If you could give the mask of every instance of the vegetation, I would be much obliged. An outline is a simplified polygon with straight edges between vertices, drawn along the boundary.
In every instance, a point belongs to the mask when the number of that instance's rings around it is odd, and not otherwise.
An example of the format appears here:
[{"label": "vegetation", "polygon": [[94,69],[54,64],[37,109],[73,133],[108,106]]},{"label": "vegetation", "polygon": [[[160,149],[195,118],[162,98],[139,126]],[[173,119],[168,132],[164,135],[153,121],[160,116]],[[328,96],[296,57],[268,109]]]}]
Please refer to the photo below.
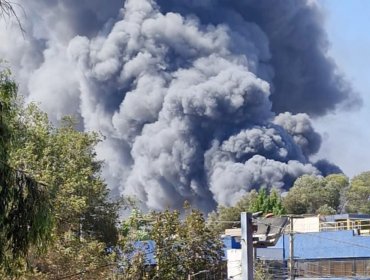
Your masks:
[{"label": "vegetation", "polygon": [[65,118],[59,128],[54,128],[49,122],[46,115],[38,110],[36,106],[32,104],[19,114],[17,142],[13,143],[15,147],[12,157],[13,164],[34,175],[36,179],[47,184],[53,207],[53,215],[55,223],[53,230],[54,241],[48,252],[28,263],[45,275],[71,274],[105,265],[111,261],[108,257],[105,261],[103,254],[105,247],[117,244],[118,235],[115,224],[118,217],[119,204],[108,201],[108,190],[100,176],[101,163],[95,160],[94,147],[99,140],[98,135],[79,132],[74,128],[75,124],[71,118]]},{"label": "vegetation", "polygon": [[286,213],[286,210],[284,209],[280,195],[278,191],[274,189],[270,192],[268,193],[266,189],[262,187],[259,191],[257,196],[255,200],[251,203],[251,207],[249,209],[250,212],[262,212],[263,214],[267,214],[271,213],[278,216]]},{"label": "vegetation", "polygon": [[111,202],[108,198],[108,190],[100,176],[101,163],[96,161],[94,149],[100,138],[96,133],[85,133],[77,131],[73,119],[69,117],[64,118],[58,129],[49,122],[46,114],[40,111],[34,103],[23,107],[16,98],[17,88],[15,83],[11,80],[9,71],[5,70],[0,73],[0,109],[1,113],[0,182],[0,278],[12,275],[28,274],[27,278],[37,274],[36,279],[47,278],[51,275],[72,274],[110,262],[110,258],[103,256],[104,248],[116,244],[118,239],[116,224],[120,202]]},{"label": "vegetation", "polygon": [[5,0],[0,0],[0,16],[2,17],[6,17],[15,16],[16,18],[16,14],[15,11],[13,7],[13,3],[11,1]]},{"label": "vegetation", "polygon": [[269,192],[264,188],[261,188],[258,192],[255,190],[250,191],[252,192],[247,193],[237,202],[235,206],[228,207],[224,206],[218,206],[216,211],[212,212],[208,217],[208,221],[211,227],[217,232],[222,233],[226,228],[230,228],[234,226],[239,227],[240,215],[241,212],[262,212],[263,214],[267,214],[271,213],[275,215],[281,215],[287,213],[283,205],[281,196],[278,190],[274,189]]},{"label": "vegetation", "polygon": [[22,33],[25,33],[25,30],[24,30],[20,20],[17,13],[14,8],[14,6],[18,6],[22,11],[22,6],[19,4],[12,1],[6,0],[0,0],[0,19],[7,19],[12,17],[15,18],[16,21]]},{"label": "vegetation", "polygon": [[5,70],[0,72],[0,179],[0,276],[3,274],[11,274],[15,273],[24,266],[24,259],[29,251],[30,246],[34,245],[40,249],[49,238],[52,221],[50,210],[50,198],[45,186],[38,183],[30,176],[24,172],[12,167],[10,158],[17,131],[13,125],[16,118],[15,102],[17,90],[15,83],[11,80],[9,71]]},{"label": "vegetation", "polygon": [[[186,205],[184,218],[182,219],[179,211],[173,211],[167,210],[163,212],[154,212],[147,215],[138,214],[136,209],[128,220],[133,226],[127,232],[127,222],[123,226],[124,236],[122,246],[125,250],[125,256],[131,256],[130,260],[126,257],[124,265],[125,268],[124,279],[162,279],[166,280],[179,279],[187,279],[188,275],[201,271],[207,271],[212,275],[220,275],[223,263],[222,258],[223,254],[221,241],[218,235],[208,227],[202,213]],[[145,269],[145,252],[139,250],[132,244],[137,240],[141,238],[143,234],[156,243],[154,254],[157,264],[156,269],[151,270]],[[135,238],[135,234],[138,234],[138,238]]]},{"label": "vegetation", "polygon": [[311,175],[305,175],[296,180],[293,186],[289,191],[283,202],[284,207],[288,213],[297,214],[333,214],[342,212],[344,196],[349,184],[348,178],[341,174],[336,174],[334,175],[330,175],[324,178]]},{"label": "vegetation", "polygon": [[370,214],[370,171],[364,172],[356,176],[351,180],[351,184],[348,190],[346,197],[347,197],[346,202],[346,208],[347,212],[352,213],[357,213]]}]

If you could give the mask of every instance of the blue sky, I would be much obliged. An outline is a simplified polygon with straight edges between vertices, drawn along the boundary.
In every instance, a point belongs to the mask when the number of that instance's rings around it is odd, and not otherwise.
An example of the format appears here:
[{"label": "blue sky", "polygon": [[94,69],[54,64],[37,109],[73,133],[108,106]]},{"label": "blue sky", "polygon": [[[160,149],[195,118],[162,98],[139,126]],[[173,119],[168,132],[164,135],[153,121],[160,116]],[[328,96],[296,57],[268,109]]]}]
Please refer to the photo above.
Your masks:
[{"label": "blue sky", "polygon": [[317,130],[323,134],[323,145],[319,156],[328,158],[340,166],[347,175],[351,177],[363,171],[370,171],[370,84],[370,1],[364,0],[319,0],[319,4],[323,6],[327,17],[326,26],[331,44],[330,54],[336,61],[340,69],[352,84],[354,89],[358,91],[362,97],[364,102],[363,107],[350,112],[339,112],[329,115],[322,119],[315,121]]}]

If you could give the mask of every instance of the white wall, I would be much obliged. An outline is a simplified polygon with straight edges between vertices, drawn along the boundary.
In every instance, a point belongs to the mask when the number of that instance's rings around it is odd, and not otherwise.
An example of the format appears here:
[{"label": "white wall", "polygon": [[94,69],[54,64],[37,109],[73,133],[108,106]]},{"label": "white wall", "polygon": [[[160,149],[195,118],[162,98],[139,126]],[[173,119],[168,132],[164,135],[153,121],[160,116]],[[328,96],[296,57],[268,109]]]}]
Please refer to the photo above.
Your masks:
[{"label": "white wall", "polygon": [[[320,230],[320,221],[319,216],[312,216],[314,217],[297,218],[293,220],[293,227],[295,232],[319,232]],[[287,229],[289,229],[289,226],[287,226]]]},{"label": "white wall", "polygon": [[228,279],[233,280],[241,280],[242,278],[241,260],[242,250],[240,249],[231,249],[227,250],[227,267]]}]

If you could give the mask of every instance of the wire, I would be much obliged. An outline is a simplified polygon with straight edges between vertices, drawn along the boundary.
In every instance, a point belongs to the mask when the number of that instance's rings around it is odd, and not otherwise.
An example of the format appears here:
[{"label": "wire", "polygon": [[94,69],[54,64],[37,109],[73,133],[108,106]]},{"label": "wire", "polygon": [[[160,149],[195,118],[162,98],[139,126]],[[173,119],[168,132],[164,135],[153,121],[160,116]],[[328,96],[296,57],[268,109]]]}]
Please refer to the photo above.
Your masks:
[{"label": "wire", "polygon": [[71,274],[57,278],[55,279],[57,280],[61,280],[71,278],[75,276],[81,275],[86,273],[98,270],[102,268],[108,267],[110,266],[114,266],[117,264],[105,264],[107,265],[103,265],[92,269],[88,269],[82,270],[79,272],[72,274]]},{"label": "wire", "polygon": [[211,221],[207,221],[207,223],[234,223],[239,224],[241,223],[240,219],[239,221],[235,221],[221,220],[209,220]]}]

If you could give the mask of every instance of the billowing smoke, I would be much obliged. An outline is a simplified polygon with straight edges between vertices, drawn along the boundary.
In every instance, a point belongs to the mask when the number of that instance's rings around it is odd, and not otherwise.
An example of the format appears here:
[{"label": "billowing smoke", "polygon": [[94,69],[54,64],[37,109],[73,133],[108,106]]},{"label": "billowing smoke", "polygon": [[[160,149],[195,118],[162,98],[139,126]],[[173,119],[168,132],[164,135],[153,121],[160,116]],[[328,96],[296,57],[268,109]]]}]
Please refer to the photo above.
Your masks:
[{"label": "billowing smoke", "polygon": [[117,0],[102,1],[96,0],[19,0],[26,14],[23,20],[26,32],[23,38],[15,25],[10,23],[0,25],[0,55],[10,62],[20,83],[20,88],[29,101],[37,100],[56,122],[63,114],[76,114],[81,120],[81,129],[101,131],[107,138],[98,148],[98,156],[106,161],[104,175],[113,193],[136,196],[145,207],[155,209],[180,207],[185,200],[206,211],[218,204],[231,205],[245,192],[260,186],[286,188],[299,176],[306,174],[324,175],[340,170],[324,160],[315,164],[310,162],[310,156],[318,152],[322,138],[312,128],[310,117],[322,115],[341,106],[351,106],[357,99],[327,54],[328,43],[323,27],[322,15],[314,1],[270,0],[127,0],[123,3]]}]

